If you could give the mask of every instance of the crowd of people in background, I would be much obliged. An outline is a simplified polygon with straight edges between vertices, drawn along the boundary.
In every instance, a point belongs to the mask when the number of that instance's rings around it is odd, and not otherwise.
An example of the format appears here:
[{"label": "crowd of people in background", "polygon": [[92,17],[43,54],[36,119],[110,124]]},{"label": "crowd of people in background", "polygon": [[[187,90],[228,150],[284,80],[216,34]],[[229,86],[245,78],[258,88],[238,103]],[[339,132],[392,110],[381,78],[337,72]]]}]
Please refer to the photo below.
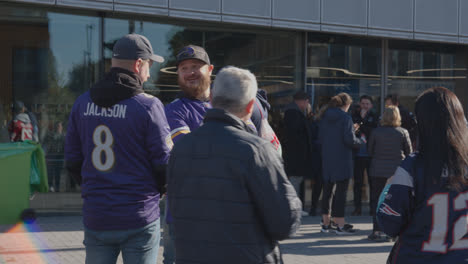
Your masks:
[{"label": "crowd of people in background", "polygon": [[[155,54],[148,39],[138,34],[129,34],[117,41],[113,47],[112,67],[105,77],[78,98],[73,107],[65,134],[64,123],[59,121],[44,134],[36,117],[18,100],[14,106],[15,117],[9,125],[9,141],[40,141],[46,146],[50,191],[59,191],[63,165],[81,188],[83,200],[84,241],[87,263],[115,263],[120,252],[125,263],[157,263],[162,226],[164,230],[162,237],[164,246],[163,263],[283,263],[278,241],[291,237],[299,228],[302,216],[321,215],[320,232],[345,235],[357,232],[345,212],[349,187],[352,182],[354,209],[351,216],[363,215],[363,190],[369,190],[369,213],[373,220],[373,229],[367,239],[377,242],[397,240],[389,256],[390,263],[442,263],[460,260],[467,255],[468,167],[468,128],[461,104],[452,92],[442,87],[428,89],[416,99],[415,115],[401,104],[397,94],[386,95],[381,117],[374,107],[374,98],[362,94],[356,104],[348,93],[340,92],[313,112],[309,93],[297,91],[284,109],[282,138],[278,138],[268,121],[270,105],[265,91],[259,89],[255,76],[248,70],[230,66],[222,67],[212,84],[213,66],[205,49],[195,45],[184,46],[175,56],[180,95],[165,107],[158,98],[144,92],[142,84],[149,79],[151,65],[165,61],[162,57]],[[313,184],[310,208],[306,207],[308,183]],[[165,212],[160,212],[160,199],[165,201]]]},{"label": "crowd of people in background", "polygon": [[[283,154],[286,171],[290,180],[295,188],[305,206],[305,200],[304,179],[311,179],[312,185],[311,205],[308,215],[316,215],[318,210],[318,202],[321,194],[322,200],[320,211],[322,216],[321,227],[321,232],[328,233],[346,234],[356,232],[352,225],[344,220],[349,184],[353,184],[353,196],[354,210],[350,215],[357,216],[362,215],[362,193],[368,191],[369,205],[369,213],[373,218],[373,232],[367,236],[369,240],[379,242],[391,240],[388,236],[381,232],[376,220],[376,212],[379,196],[385,185],[388,178],[392,176],[399,164],[411,153],[416,142],[412,141],[408,131],[412,131],[415,140],[416,122],[413,114],[399,104],[398,95],[388,95],[385,99],[386,106],[380,118],[373,106],[374,102],[371,96],[362,95],[357,103],[353,105],[351,97],[345,93],[341,93],[331,98],[327,104],[322,105],[316,113],[311,113],[309,95],[303,91],[299,91],[293,97],[293,102],[284,109],[284,135],[282,142],[285,150]],[[402,109],[403,117],[398,109]],[[403,120],[406,128],[402,128]],[[367,184],[363,183],[367,177]]]}]

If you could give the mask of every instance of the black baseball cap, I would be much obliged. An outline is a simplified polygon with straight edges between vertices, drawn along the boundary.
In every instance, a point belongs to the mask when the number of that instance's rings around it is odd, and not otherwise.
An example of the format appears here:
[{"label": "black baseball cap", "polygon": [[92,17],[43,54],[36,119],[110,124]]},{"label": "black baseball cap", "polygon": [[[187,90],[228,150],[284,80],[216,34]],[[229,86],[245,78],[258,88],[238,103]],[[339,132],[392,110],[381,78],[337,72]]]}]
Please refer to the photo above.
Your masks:
[{"label": "black baseball cap", "polygon": [[147,38],[141,35],[132,33],[134,34],[129,34],[123,37],[116,42],[113,48],[113,58],[119,59],[136,60],[140,58],[145,60],[150,59],[153,61],[160,63],[164,62],[164,58],[158,55],[154,54],[151,44]]},{"label": "black baseball cap", "polygon": [[204,48],[194,45],[189,45],[184,47],[177,53],[176,58],[176,66],[178,66],[182,61],[190,59],[196,59],[201,61],[209,65],[210,65],[210,60],[208,55]]}]

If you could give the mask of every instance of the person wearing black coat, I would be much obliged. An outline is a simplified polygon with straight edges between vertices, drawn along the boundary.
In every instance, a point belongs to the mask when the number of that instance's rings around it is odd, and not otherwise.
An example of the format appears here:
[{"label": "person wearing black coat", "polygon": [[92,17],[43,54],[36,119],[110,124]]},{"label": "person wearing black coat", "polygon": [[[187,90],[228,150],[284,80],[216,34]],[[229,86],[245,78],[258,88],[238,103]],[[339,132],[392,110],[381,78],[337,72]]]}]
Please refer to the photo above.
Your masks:
[{"label": "person wearing black coat", "polygon": [[310,135],[311,145],[311,155],[312,177],[313,183],[311,197],[311,207],[308,214],[314,217],[317,213],[318,204],[323,185],[322,174],[322,166],[321,147],[320,143],[318,139],[319,127],[319,119],[315,116],[309,116],[308,120]]},{"label": "person wearing black coat", "polygon": [[[354,231],[350,225],[345,224],[344,215],[347,191],[349,182],[353,174],[353,148],[359,148],[363,143],[362,139],[356,138],[353,123],[351,117],[347,112],[352,102],[351,97],[345,93],[340,93],[332,98],[328,105],[329,107],[322,116],[319,127],[319,140],[321,144],[322,156],[322,177],[324,181],[322,203],[322,227],[321,231],[326,233],[333,231],[339,234],[353,233]],[[338,226],[336,230],[332,229],[330,225],[330,220],[332,216],[335,222]]]},{"label": "person wearing black coat", "polygon": [[257,84],[254,75],[247,70],[231,67],[225,67],[217,74],[211,94],[213,109],[209,109],[205,115],[203,125],[193,132],[186,135],[175,144],[170,157],[167,176],[168,180],[169,207],[174,220],[176,264],[196,263],[215,264],[279,264],[283,263],[278,241],[292,236],[300,226],[302,205],[286,175],[281,158],[271,143],[261,138],[246,124],[252,112]]},{"label": "person wearing black coat", "polygon": [[288,177],[299,195],[304,206],[304,191],[300,190],[305,177],[312,177],[311,152],[312,141],[311,143],[309,122],[306,116],[306,110],[309,104],[309,98],[308,94],[302,91],[298,91],[293,97],[294,101],[286,107],[284,114],[284,136],[282,144],[283,148],[283,157],[285,165],[285,169]]},{"label": "person wearing black coat", "polygon": [[[352,118],[356,128],[356,137],[368,140],[371,136],[372,131],[377,127],[378,118],[377,114],[373,110],[372,98],[367,95],[362,95],[360,98],[359,105],[352,113]],[[367,171],[368,179],[368,187],[370,188],[369,168],[370,166],[370,157],[367,151],[367,144],[363,144],[355,153],[354,160],[354,181],[353,186],[354,196],[354,210],[352,215],[361,215],[362,195],[362,191],[364,183],[364,172]]]}]

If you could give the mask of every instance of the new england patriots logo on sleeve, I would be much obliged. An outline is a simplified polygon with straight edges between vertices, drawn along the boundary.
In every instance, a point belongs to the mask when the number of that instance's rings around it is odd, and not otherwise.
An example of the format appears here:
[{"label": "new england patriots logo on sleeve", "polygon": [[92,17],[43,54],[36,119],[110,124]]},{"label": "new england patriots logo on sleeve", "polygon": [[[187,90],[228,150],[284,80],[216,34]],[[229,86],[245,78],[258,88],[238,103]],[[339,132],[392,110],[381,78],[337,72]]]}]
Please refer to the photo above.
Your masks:
[{"label": "new england patriots logo on sleeve", "polygon": [[382,203],[380,209],[379,207],[379,212],[380,212],[387,215],[392,216],[396,216],[398,217],[402,215],[400,214],[393,209],[388,205],[386,203]]}]

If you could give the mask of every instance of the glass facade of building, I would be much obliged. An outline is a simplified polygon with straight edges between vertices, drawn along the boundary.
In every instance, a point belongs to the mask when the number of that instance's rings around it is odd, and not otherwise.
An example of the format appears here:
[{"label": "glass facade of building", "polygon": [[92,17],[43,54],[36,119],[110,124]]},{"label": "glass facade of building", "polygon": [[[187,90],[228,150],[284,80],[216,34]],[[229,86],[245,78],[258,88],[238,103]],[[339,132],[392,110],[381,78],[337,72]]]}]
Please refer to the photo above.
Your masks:
[{"label": "glass facade of building", "polygon": [[377,104],[381,96],[380,81],[382,73],[382,53],[381,40],[368,38],[361,38],[335,35],[308,33],[307,60],[307,90],[311,93],[316,110],[328,102],[331,97],[341,92],[345,92],[351,95],[355,101],[362,95],[366,94],[373,97]]},{"label": "glass facade of building", "polygon": [[399,40],[392,40],[322,34],[308,33],[307,62],[306,74],[307,80],[307,88],[310,92],[316,107],[318,107],[325,102],[332,96],[340,92],[348,92],[356,102],[363,95],[370,95],[374,100],[374,106],[378,112],[382,110],[383,98],[389,94],[398,94],[402,103],[412,111],[417,95],[426,89],[438,86],[443,86],[455,92],[465,106],[468,101],[467,85],[468,47],[460,45],[445,44]]},{"label": "glass facade of building", "polygon": [[467,90],[468,86],[467,78],[468,50],[466,46],[443,44],[413,42],[394,40],[388,41],[388,48],[387,65],[388,73],[386,77],[386,93],[398,93],[401,98],[401,102],[410,109],[414,109],[414,102],[418,94],[427,89],[432,87],[441,86],[445,87],[455,92],[466,109],[468,96]]},{"label": "glass facade of building", "polygon": [[175,68],[175,55],[180,48],[188,44],[195,44],[205,47],[215,68],[213,79],[220,68],[231,65],[249,69],[257,76],[259,87],[267,91],[272,108],[270,115],[273,127],[278,128],[281,119],[282,107],[290,102],[294,93],[299,90],[306,90],[310,95],[313,108],[317,109],[332,96],[340,92],[348,92],[356,101],[364,94],[372,96],[377,112],[381,111],[383,99],[388,93],[399,93],[402,103],[412,110],[416,96],[425,89],[435,86],[444,86],[456,92],[466,107],[468,101],[467,84],[467,70],[468,48],[462,45],[396,40],[382,38],[281,30],[182,20],[165,20],[143,15],[119,15],[108,13],[39,7],[14,4],[2,4],[0,11],[0,57],[3,61],[0,72],[0,142],[9,142],[7,127],[13,117],[12,104],[18,100],[23,101],[27,107],[37,118],[39,129],[39,140],[47,155],[50,177],[55,192],[76,192],[77,187],[63,169],[63,153],[51,154],[53,149],[63,149],[63,140],[70,110],[76,98],[85,91],[109,69],[113,45],[123,35],[134,32],[144,35],[150,40],[156,53],[166,58],[163,64],[155,64],[151,69],[151,78],[144,86],[145,91],[158,97],[165,103],[172,101],[179,93]]}]

